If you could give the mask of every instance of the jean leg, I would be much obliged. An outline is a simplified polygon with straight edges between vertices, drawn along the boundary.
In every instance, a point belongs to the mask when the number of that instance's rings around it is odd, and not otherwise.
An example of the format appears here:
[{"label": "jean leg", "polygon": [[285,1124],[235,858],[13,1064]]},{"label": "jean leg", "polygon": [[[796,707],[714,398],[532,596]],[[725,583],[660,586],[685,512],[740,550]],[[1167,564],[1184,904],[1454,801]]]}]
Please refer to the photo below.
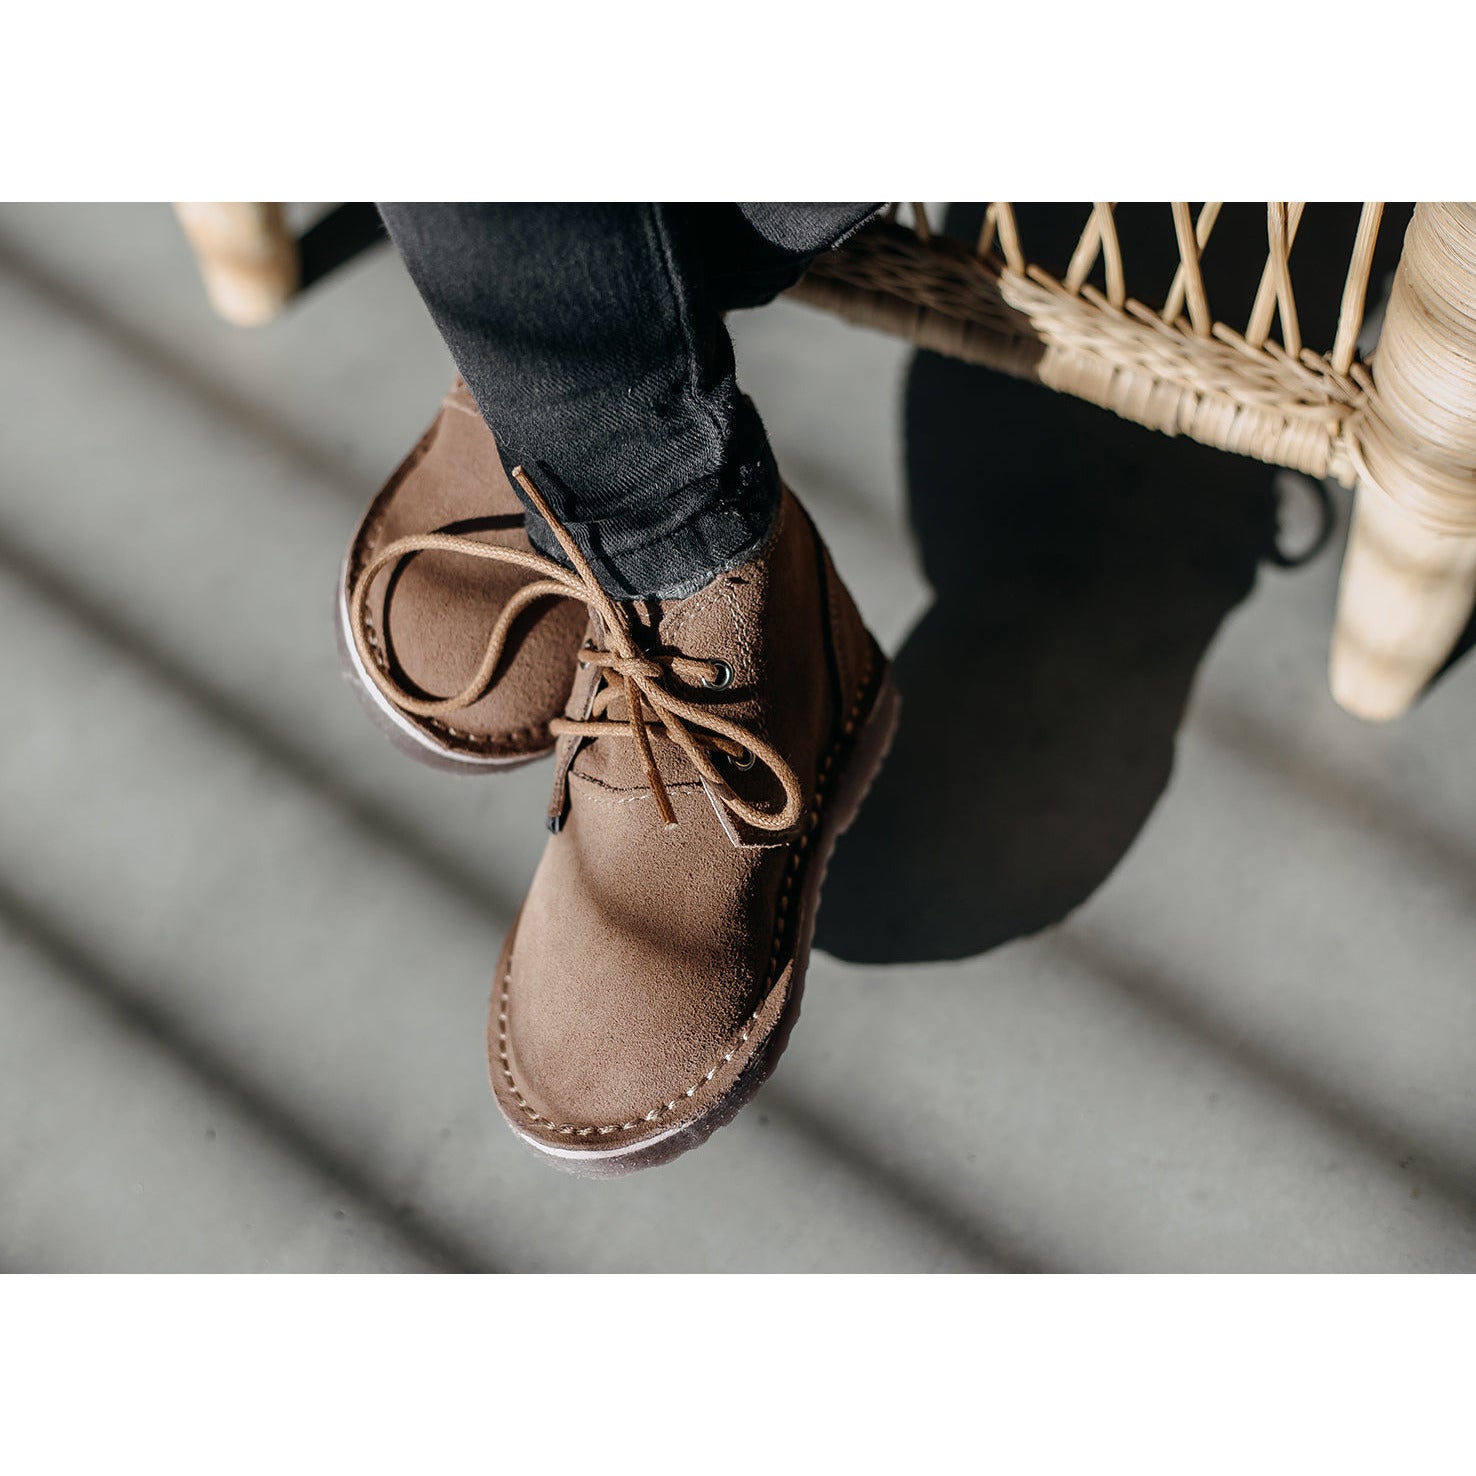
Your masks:
[{"label": "jean leg", "polygon": [[[707,285],[697,233],[685,211],[653,205],[448,205],[382,205],[389,232],[498,441],[505,463],[524,465],[610,591],[621,596],[683,594],[744,559],[762,542],[777,509],[778,476],[759,415],[736,386],[731,344]],[[539,550],[561,558],[550,532],[530,509],[529,533]]]}]

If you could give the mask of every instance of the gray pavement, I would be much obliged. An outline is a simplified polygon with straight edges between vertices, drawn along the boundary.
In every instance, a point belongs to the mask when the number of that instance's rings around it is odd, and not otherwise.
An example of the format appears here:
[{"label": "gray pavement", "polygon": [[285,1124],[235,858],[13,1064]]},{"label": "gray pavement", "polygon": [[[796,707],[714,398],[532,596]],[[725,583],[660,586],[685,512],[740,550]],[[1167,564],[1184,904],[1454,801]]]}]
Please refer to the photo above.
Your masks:
[{"label": "gray pavement", "polygon": [[1347,496],[1131,428],[1104,414],[782,304],[735,319],[741,376],[880,640],[897,656],[906,709],[895,757],[833,868],[802,1018],[780,1071],[750,1107],[697,1154],[625,1181],[588,1183],[554,1173],[507,1134],[486,1088],[482,1033],[491,964],[541,848],[547,766],[484,781],[436,774],[405,761],[368,724],[339,676],[329,609],[339,560],[361,508],[429,418],[451,373],[445,351],[388,248],[357,257],[264,331],[240,332],[211,317],[169,211],[157,206],[0,207],[0,1154],[0,1270],[1476,1270],[1476,661],[1459,663],[1405,721],[1379,729],[1346,717],[1327,696],[1325,660]]}]

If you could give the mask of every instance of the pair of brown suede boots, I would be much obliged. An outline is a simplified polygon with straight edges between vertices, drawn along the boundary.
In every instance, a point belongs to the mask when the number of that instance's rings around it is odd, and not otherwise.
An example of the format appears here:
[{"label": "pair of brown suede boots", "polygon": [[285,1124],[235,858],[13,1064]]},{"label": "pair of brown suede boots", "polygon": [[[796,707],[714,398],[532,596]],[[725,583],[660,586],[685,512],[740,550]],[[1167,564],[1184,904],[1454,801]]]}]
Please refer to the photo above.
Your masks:
[{"label": "pair of brown suede boots", "polygon": [[556,753],[547,848],[497,963],[488,1033],[491,1081],[504,1116],[523,1140],[577,1173],[614,1174],[672,1158],[727,1122],[773,1068],[797,1013],[821,884],[833,842],[853,816],[890,743],[898,708],[887,661],[864,626],[811,521],[787,490],[773,532],[756,556],[684,599],[616,602],[604,590],[522,469],[513,474],[559,538],[570,566],[537,555],[526,537],[521,506],[474,400],[459,380],[427,432],[370,507],[348,550],[340,589],[340,642],[347,667],[370,712],[401,749],[444,770],[494,772]]}]

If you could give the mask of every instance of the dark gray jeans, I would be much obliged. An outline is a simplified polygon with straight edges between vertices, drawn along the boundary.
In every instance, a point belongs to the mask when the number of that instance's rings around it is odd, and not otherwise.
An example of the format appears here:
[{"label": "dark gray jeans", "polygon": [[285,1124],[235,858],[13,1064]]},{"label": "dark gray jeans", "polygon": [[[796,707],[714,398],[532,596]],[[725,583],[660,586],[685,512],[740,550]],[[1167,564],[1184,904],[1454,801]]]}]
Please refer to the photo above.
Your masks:
[{"label": "dark gray jeans", "polygon": [[[759,413],[738,388],[724,312],[767,302],[798,279],[815,255],[837,243],[875,212],[877,205],[672,204],[380,204],[390,235],[495,435],[506,466],[524,465],[612,594],[682,596],[748,557],[767,535],[778,504],[778,476]],[[530,508],[529,535],[541,551],[561,558],[550,532]]]}]

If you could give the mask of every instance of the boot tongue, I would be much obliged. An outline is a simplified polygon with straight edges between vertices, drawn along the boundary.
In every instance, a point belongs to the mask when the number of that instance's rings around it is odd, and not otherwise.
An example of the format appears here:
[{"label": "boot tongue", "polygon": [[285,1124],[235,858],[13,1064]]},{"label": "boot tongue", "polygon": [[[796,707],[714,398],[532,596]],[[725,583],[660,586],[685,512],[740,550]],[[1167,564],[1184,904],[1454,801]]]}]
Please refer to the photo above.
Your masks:
[{"label": "boot tongue", "polygon": [[[642,600],[625,604],[633,639],[641,652],[677,654],[703,660],[722,659],[735,669],[734,689],[747,686],[740,680],[735,648],[734,610],[721,588],[731,576],[724,574],[694,594],[676,601]],[[647,786],[636,742],[622,734],[583,743],[571,767],[573,773],[621,790],[645,790]],[[711,705],[722,714],[743,721],[747,705],[733,701],[729,690],[713,690],[665,671],[661,683],[670,695],[701,706]],[[653,756],[666,784],[698,783],[700,777],[682,750],[663,736],[660,723],[649,723]],[[602,684],[615,690],[605,716],[623,723],[630,716],[622,677],[611,673]],[[577,680],[571,699],[570,716],[582,717],[590,699],[592,683]],[[581,678],[594,675],[593,669],[579,673]]]}]

